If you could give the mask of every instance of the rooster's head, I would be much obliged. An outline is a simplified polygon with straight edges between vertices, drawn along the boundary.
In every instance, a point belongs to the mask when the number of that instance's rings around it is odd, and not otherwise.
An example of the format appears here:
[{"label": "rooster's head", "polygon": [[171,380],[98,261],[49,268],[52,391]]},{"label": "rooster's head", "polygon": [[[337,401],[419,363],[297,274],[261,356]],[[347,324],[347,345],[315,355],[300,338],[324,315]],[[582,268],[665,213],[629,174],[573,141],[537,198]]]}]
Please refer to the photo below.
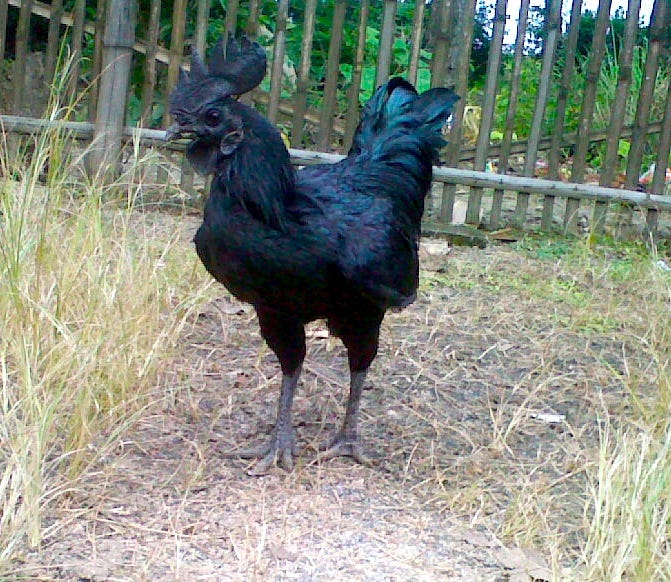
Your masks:
[{"label": "rooster's head", "polygon": [[258,44],[243,37],[239,39],[229,38],[224,55],[222,37],[206,65],[198,54],[194,52],[189,73],[180,70],[180,78],[170,97],[170,113],[175,123],[167,130],[167,140],[183,137],[193,138],[187,154],[194,167],[202,173],[212,172],[220,156],[230,156],[244,139],[244,126],[245,106],[237,102],[235,97],[251,91],[262,81],[266,71],[266,57],[264,49]]}]

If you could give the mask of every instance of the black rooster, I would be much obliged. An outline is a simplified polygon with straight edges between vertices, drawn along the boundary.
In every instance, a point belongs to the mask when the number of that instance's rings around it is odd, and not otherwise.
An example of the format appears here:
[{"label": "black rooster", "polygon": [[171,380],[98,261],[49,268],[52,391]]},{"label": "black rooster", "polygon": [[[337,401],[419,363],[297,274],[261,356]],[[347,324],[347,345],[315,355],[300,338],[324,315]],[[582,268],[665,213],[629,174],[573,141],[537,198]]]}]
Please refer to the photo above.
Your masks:
[{"label": "black rooster", "polygon": [[269,443],[259,449],[244,451],[237,456],[261,457],[253,473],[261,474],[277,463],[290,470],[297,445],[291,419],[292,401],[306,351],[305,324],[320,317],[327,320],[330,331],[342,340],[347,349],[351,379],[345,422],[323,457],[346,455],[366,464],[357,436],[357,421],[361,394],[367,371],[377,352],[380,326],[387,309],[412,304],[418,285],[418,241],[425,197],[430,187],[433,165],[444,142],[440,133],[458,97],[449,89],[436,88],[419,95],[411,84],[397,77],[380,87],[366,105],[348,157],[336,164],[309,166],[295,173],[288,152],[276,128],[253,109],[233,98],[257,87],[265,75],[266,59],[262,47],[245,39],[228,41],[225,58],[220,41],[207,66],[194,54],[190,74],[183,73],[171,97],[170,112],[175,121],[167,135],[192,137],[186,156],[198,172],[214,176],[202,223],[195,237],[196,251],[209,273],[238,298],[255,306],[262,336],[280,360],[282,379],[277,418]]}]

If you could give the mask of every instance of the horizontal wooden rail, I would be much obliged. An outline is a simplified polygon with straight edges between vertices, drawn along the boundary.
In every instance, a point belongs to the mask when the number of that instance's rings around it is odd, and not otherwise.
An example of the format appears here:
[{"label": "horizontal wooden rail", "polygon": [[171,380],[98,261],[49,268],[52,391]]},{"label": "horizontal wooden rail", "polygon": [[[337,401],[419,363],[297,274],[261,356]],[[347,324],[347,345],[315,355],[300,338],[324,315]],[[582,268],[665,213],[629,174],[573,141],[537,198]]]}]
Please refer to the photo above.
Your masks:
[{"label": "horizontal wooden rail", "polygon": [[[31,10],[34,15],[47,19],[51,19],[51,6],[43,2],[37,0],[33,0]],[[167,64],[170,60],[170,55],[169,51],[161,47],[157,47],[156,60]],[[74,22],[71,13],[63,13],[61,17],[61,24],[67,26],[73,26]],[[133,46],[134,50],[146,55],[147,50],[146,43],[140,41],[136,41]],[[95,24],[87,20],[84,24],[84,31],[89,34],[95,34]],[[19,8],[22,6],[22,0],[9,0],[9,5]]]},{"label": "horizontal wooden rail", "polygon": [[[511,143],[510,154],[526,154],[528,147],[528,142],[525,140],[518,140]],[[459,160],[463,162],[472,161],[475,156],[476,147],[469,147],[460,149]],[[607,131],[591,132],[589,138],[590,143],[598,143],[607,141]],[[575,145],[577,138],[577,134],[567,134],[562,137],[560,145],[563,148]],[[487,158],[497,158],[500,154],[501,147],[499,143],[494,143],[489,146]],[[650,123],[646,129],[648,135],[662,132],[662,121],[657,122]],[[538,150],[543,151],[549,150],[551,146],[552,136],[541,138],[539,143]],[[621,132],[620,139],[630,139],[633,132],[633,126],[625,126]]]},{"label": "horizontal wooden rail", "polygon": [[[566,197],[597,201],[626,201],[641,207],[671,211],[671,197],[656,195],[630,190],[609,188],[590,184],[567,183],[542,179],[460,169],[448,167],[434,167],[433,178],[436,181],[467,186],[514,191],[559,197]],[[94,125],[90,123],[54,121],[5,115],[0,115],[0,128],[5,131],[27,134],[32,134],[48,128],[59,128],[68,132],[77,139],[92,140]],[[164,130],[125,127],[123,133],[126,143],[138,138],[145,145],[150,145],[174,151],[184,151],[186,142],[167,142]],[[321,163],[335,163],[343,159],[343,155],[294,149],[289,149],[292,163],[296,165],[309,165]]]}]

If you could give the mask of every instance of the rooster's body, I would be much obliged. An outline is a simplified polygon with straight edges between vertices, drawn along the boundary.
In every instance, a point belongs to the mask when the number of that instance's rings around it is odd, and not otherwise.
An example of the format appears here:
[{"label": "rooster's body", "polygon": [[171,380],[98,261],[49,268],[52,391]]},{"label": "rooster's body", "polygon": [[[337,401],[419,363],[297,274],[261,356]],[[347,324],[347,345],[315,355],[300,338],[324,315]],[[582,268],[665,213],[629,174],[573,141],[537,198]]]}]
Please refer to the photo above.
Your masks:
[{"label": "rooster's body", "polygon": [[304,324],[319,318],[326,319],[332,333],[341,339],[348,350],[351,384],[345,421],[326,456],[349,455],[365,463],[357,438],[358,407],[365,375],[376,354],[380,326],[388,307],[404,307],[414,300],[418,284],[418,242],[425,197],[430,186],[432,167],[442,143],[441,130],[457,97],[448,89],[434,89],[419,96],[410,84],[397,78],[380,87],[365,107],[348,157],[336,164],[313,166],[295,172],[290,164],[289,155],[277,130],[257,112],[231,98],[262,78],[258,69],[266,63],[259,46],[245,41],[229,41],[226,60],[210,63],[209,71],[196,59],[189,79],[184,79],[173,95],[171,111],[176,120],[176,133],[195,136],[186,154],[199,172],[215,174],[202,223],[195,237],[196,251],[210,274],[238,298],[252,304],[257,312],[261,333],[280,361],[283,375],[277,422],[269,443],[249,454],[263,457],[255,469],[261,474],[277,461],[290,468],[296,441],[290,419],[291,404],[306,350]]}]

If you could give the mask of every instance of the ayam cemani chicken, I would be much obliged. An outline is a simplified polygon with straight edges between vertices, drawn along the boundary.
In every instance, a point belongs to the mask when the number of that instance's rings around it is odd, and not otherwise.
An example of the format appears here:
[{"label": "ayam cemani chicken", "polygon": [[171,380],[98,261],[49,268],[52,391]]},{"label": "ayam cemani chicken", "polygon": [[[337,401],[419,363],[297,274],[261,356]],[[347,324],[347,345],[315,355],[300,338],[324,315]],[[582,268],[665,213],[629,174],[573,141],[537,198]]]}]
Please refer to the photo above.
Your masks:
[{"label": "ayam cemani chicken", "polygon": [[387,309],[405,307],[415,300],[419,277],[418,242],[425,197],[430,187],[433,165],[443,144],[442,130],[458,97],[450,89],[436,88],[419,95],[411,84],[397,77],[378,88],[364,108],[348,156],[338,163],[309,166],[295,172],[279,131],[258,112],[234,98],[257,87],[267,71],[265,52],[258,44],[245,38],[228,40],[224,57],[222,39],[206,65],[194,54],[189,74],[184,72],[171,96],[170,113],[175,121],[168,132],[169,138],[191,137],[186,155],[197,172],[214,175],[202,222],[194,240],[198,255],[209,273],[236,297],[254,306],[263,338],[278,357],[282,373],[277,419],[268,442],[259,448],[235,453],[242,458],[260,458],[251,473],[263,474],[276,464],[291,470],[297,447],[291,419],[292,402],[306,352],[305,323],[325,318],[331,333],[341,339],[347,350],[350,373],[350,390],[344,422],[323,457],[350,456],[362,463],[368,463],[357,436],[359,405],[366,374],[377,352],[380,327]]}]

